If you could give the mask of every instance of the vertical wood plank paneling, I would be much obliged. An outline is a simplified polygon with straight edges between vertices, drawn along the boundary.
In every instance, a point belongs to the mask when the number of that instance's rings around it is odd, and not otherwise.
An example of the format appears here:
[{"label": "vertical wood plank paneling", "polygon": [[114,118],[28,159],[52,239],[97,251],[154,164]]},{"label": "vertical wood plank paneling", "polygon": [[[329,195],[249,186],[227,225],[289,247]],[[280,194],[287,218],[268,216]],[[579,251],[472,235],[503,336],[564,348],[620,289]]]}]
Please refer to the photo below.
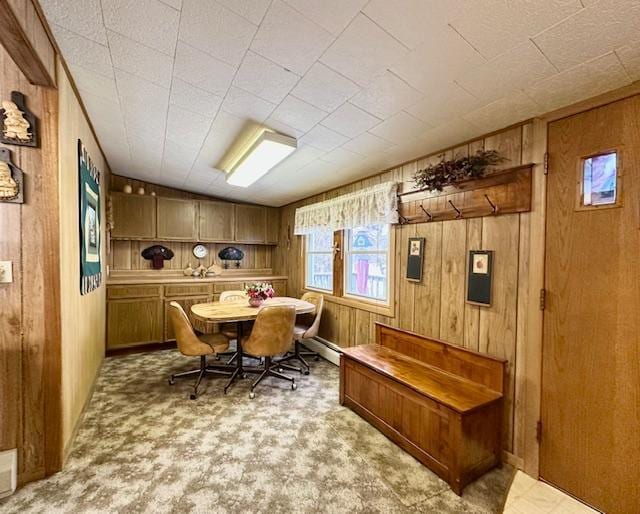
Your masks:
[{"label": "vertical wood plank paneling", "polygon": [[414,312],[414,330],[420,334],[436,338],[440,337],[441,286],[442,274],[442,222],[416,224],[416,236],[425,238],[423,270],[423,277],[421,282],[415,285]]},{"label": "vertical wood plank paneling", "polygon": [[464,298],[466,260],[465,256],[466,244],[466,224],[464,220],[442,221],[442,264],[440,339],[456,344],[463,345],[463,339],[465,303]]},{"label": "vertical wood plank paneling", "polygon": [[514,362],[515,357],[518,263],[519,214],[504,215],[504,216],[483,218],[483,249],[494,250],[492,303],[491,307],[482,307],[480,313],[480,326],[479,351],[508,359],[508,373],[505,391],[505,447],[511,452],[512,446],[513,407],[515,378],[514,373],[515,369]]},{"label": "vertical wood plank paneling", "polygon": [[[464,346],[476,351],[479,349],[479,327],[480,307],[465,303],[465,314],[464,321],[465,325],[464,334]],[[469,251],[482,249],[482,218],[467,219],[467,236],[465,258],[468,259]],[[466,282],[467,272],[465,269],[465,299],[466,297]]]},{"label": "vertical wood plank paneling", "polygon": [[415,292],[416,287],[415,283],[406,279],[407,264],[408,244],[409,238],[415,236],[415,224],[403,225],[399,230],[399,253],[400,258],[396,265],[399,270],[399,279],[397,286],[398,318],[399,327],[408,330],[413,330],[414,324],[414,314]]}]

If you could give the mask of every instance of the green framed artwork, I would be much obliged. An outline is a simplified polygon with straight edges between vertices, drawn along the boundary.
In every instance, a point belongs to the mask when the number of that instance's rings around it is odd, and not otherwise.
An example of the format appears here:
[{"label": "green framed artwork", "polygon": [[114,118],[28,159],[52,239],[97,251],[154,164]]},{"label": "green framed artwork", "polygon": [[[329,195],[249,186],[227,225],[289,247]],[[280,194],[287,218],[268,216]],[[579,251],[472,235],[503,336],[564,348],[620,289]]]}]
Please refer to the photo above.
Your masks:
[{"label": "green framed artwork", "polygon": [[93,163],[86,149],[78,139],[79,186],[79,196],[80,264],[80,293],[84,295],[100,287],[102,277],[101,273],[100,206],[100,172]]}]

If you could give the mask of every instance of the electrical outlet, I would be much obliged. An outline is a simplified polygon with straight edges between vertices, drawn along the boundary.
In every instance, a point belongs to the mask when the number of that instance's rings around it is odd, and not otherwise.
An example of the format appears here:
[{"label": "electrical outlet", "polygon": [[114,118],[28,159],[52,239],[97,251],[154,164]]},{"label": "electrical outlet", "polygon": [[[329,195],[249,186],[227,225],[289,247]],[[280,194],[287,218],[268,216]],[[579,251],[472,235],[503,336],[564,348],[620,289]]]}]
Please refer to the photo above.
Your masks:
[{"label": "electrical outlet", "polygon": [[12,261],[0,261],[0,283],[13,283],[12,270]]}]

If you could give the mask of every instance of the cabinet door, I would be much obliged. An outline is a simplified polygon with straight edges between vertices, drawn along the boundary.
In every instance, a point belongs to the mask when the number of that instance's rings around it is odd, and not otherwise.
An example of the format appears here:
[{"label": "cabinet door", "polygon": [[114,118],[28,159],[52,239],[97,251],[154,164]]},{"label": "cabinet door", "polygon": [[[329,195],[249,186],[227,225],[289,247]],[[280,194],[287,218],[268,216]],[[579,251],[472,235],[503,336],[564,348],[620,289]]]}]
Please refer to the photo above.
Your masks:
[{"label": "cabinet door", "polygon": [[198,205],[197,201],[169,198],[158,198],[157,201],[157,237],[160,239],[171,239],[193,241],[197,241],[197,215]]},{"label": "cabinet door", "polygon": [[111,206],[114,225],[110,235],[115,238],[156,238],[156,197],[121,193],[111,193]]},{"label": "cabinet door", "polygon": [[107,303],[107,349],[161,341],[163,334],[163,319],[162,302],[159,298],[144,298],[120,300],[112,300]]},{"label": "cabinet door", "polygon": [[200,201],[199,226],[199,241],[224,242],[234,242],[235,214],[235,204],[224,202]]},{"label": "cabinet door", "polygon": [[201,303],[205,303],[209,301],[209,295],[205,295],[201,296],[186,297],[172,298],[166,298],[164,304],[164,318],[165,322],[164,331],[164,341],[175,340],[175,335],[169,315],[170,303],[174,301],[181,305],[186,313],[189,317],[196,330],[204,331],[204,327],[199,326],[199,324],[194,322],[190,314],[190,310],[193,305]]},{"label": "cabinet door", "polygon": [[280,214],[279,209],[271,208],[267,208],[266,227],[266,244],[276,244],[278,243],[280,224]]},{"label": "cabinet door", "polygon": [[235,229],[235,239],[237,242],[252,243],[265,243],[266,237],[266,208],[260,206],[236,204]]}]

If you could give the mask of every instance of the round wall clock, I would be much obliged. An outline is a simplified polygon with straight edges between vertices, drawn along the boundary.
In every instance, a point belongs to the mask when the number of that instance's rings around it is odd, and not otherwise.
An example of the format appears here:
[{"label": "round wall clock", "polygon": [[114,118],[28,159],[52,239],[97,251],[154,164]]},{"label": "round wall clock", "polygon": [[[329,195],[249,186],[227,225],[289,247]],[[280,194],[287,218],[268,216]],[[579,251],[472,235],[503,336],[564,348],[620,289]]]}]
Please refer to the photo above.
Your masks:
[{"label": "round wall clock", "polygon": [[194,256],[199,259],[205,258],[208,252],[206,245],[198,244],[193,247],[192,251]]}]

